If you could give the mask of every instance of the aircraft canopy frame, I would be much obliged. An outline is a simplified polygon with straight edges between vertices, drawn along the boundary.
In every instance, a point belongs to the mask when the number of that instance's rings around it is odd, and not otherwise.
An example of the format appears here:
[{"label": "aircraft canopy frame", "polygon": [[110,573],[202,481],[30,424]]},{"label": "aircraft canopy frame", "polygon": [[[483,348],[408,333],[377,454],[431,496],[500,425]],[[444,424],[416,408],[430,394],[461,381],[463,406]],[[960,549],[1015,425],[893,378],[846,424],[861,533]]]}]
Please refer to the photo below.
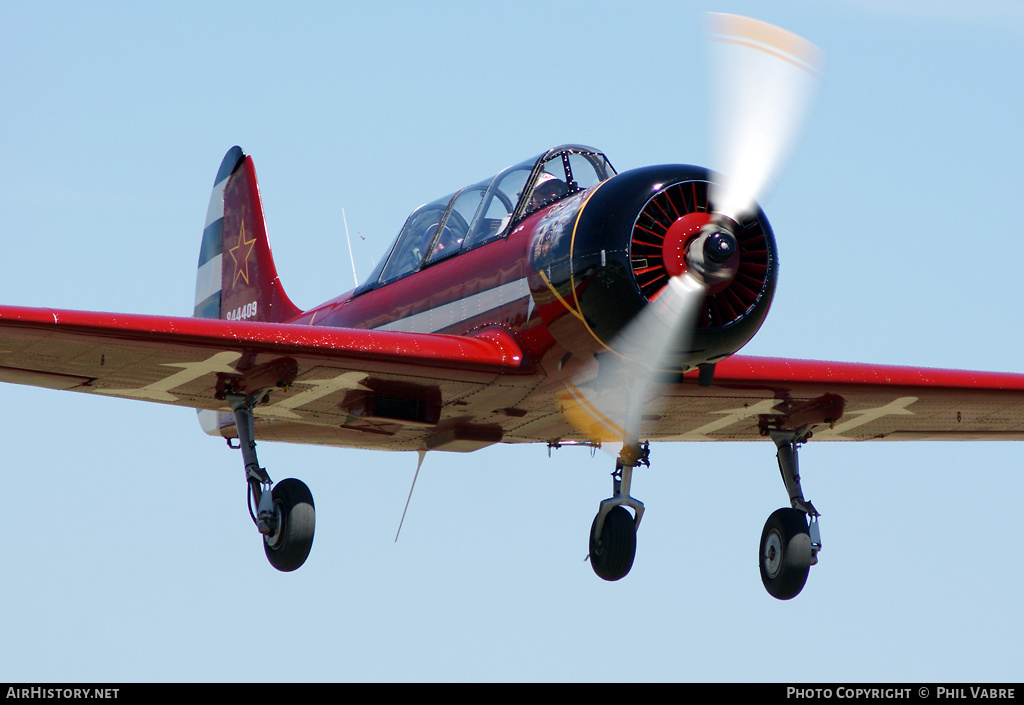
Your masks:
[{"label": "aircraft canopy frame", "polygon": [[602,152],[586,146],[567,144],[550,149],[540,155],[503,169],[498,174],[418,207],[408,217],[386,256],[382,258],[369,278],[354,293],[358,295],[401,279],[423,268],[506,236],[519,221],[560,200],[593,187],[615,175],[615,170]]}]

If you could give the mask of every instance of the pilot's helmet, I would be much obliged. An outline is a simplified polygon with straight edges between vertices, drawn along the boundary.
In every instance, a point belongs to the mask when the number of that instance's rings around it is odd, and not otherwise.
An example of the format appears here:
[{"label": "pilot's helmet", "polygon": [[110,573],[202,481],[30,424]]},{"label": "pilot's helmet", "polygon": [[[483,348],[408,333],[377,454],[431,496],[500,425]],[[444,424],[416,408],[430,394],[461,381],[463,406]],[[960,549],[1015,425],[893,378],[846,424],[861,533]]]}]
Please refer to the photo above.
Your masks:
[{"label": "pilot's helmet", "polygon": [[566,183],[557,177],[547,172],[542,172],[538,177],[537,181],[531,196],[531,206],[538,207],[542,205],[566,194],[568,190]]}]

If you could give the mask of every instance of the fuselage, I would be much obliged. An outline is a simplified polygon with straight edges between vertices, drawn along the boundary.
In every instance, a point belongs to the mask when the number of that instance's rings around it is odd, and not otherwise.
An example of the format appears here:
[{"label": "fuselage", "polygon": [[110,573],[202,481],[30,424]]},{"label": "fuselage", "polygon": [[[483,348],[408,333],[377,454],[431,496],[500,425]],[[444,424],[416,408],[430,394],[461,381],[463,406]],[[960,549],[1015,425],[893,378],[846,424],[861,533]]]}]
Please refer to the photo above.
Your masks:
[{"label": "fuselage", "polygon": [[[429,389],[410,389],[409,396],[431,400],[416,407],[433,409],[426,417],[406,420],[434,425],[455,414],[464,427],[482,424],[499,429],[487,437],[505,441],[530,440],[582,440],[558,415],[557,396],[568,384],[596,376],[602,360],[644,353],[617,349],[617,334],[657,296],[670,277],[664,262],[672,255],[665,243],[684,226],[680,249],[711,219],[707,170],[682,165],[654,166],[617,175],[600,152],[579,146],[563,146],[504,170],[494,177],[416,209],[370,278],[359,287],[294,317],[290,322],[318,326],[470,336],[505,336],[521,349],[524,358],[521,373],[490,387],[486,403],[456,402],[453,410]],[[724,292],[710,293],[686,350],[679,350],[672,367],[679,373],[730,356],[751,338],[767,314],[777,275],[774,239],[761,211],[738,227],[740,273]],[[388,399],[403,397],[403,390],[388,389]]]}]

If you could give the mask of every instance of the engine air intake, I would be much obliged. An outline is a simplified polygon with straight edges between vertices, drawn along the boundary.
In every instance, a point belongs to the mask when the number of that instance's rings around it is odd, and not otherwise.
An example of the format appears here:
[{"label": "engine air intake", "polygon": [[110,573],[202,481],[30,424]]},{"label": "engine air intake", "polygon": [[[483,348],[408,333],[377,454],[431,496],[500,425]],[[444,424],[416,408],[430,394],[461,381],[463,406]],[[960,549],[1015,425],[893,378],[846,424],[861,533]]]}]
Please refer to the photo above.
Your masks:
[{"label": "engine air intake", "polygon": [[[630,245],[630,257],[633,275],[641,292],[648,301],[653,300],[673,275],[677,274],[687,266],[677,254],[690,238],[696,237],[702,227],[712,221],[713,209],[708,197],[709,185],[707,181],[689,180],[662,188],[644,205],[633,226]],[[765,289],[773,259],[773,251],[761,221],[755,217],[749,217],[734,226],[738,252],[738,268],[736,274],[724,285],[711,287],[696,320],[697,328],[717,328],[725,326],[741,318],[755,306]],[[681,230],[685,239],[678,243]]]}]

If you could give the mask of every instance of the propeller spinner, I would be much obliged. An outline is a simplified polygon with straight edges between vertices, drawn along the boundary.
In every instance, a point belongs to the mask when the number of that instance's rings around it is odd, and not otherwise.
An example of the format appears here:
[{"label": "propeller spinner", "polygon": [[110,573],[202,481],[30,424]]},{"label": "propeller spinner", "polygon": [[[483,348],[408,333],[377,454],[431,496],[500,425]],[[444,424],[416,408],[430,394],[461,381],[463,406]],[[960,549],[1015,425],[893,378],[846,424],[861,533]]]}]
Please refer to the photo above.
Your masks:
[{"label": "propeller spinner", "polygon": [[[635,465],[642,456],[640,449],[644,405],[659,377],[680,371],[679,353],[690,350],[693,333],[714,314],[700,312],[706,299],[709,309],[718,309],[713,299],[735,280],[756,280],[767,265],[740,261],[747,237],[744,224],[758,210],[757,201],[767,193],[799,129],[822,60],[817,46],[787,31],[760,21],[734,15],[710,14],[709,25],[714,72],[713,125],[719,174],[709,183],[703,209],[694,188],[694,208],[685,214],[672,209],[672,193],[667,193],[665,207],[652,197],[651,203],[671,220],[667,227],[639,219],[632,244],[636,278],[649,302],[620,332],[610,347],[617,358],[614,371],[569,385],[563,410],[570,422],[593,441],[621,441],[620,465]],[[660,266],[648,266],[647,258],[661,261]],[[751,285],[754,296],[760,290]]]}]

